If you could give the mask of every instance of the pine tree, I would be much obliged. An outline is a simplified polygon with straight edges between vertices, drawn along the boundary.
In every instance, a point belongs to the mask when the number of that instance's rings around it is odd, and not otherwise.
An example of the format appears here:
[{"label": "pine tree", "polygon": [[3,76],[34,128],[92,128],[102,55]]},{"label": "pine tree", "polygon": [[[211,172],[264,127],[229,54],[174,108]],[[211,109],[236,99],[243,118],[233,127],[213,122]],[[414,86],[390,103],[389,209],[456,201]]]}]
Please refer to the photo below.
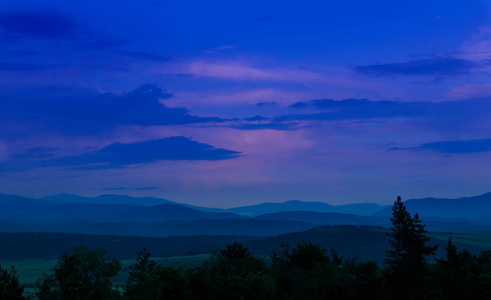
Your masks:
[{"label": "pine tree", "polygon": [[153,274],[157,266],[156,262],[150,258],[150,253],[144,248],[143,250],[138,252],[136,262],[129,267],[129,275],[127,279],[126,284],[124,287],[126,299],[142,299],[145,297],[152,298],[159,294],[157,280]]},{"label": "pine tree", "polygon": [[392,211],[392,216],[390,220],[392,224],[391,231],[389,235],[391,248],[386,251],[386,257],[385,261],[389,268],[395,270],[399,269],[407,271],[412,270],[421,270],[425,265],[426,261],[425,257],[435,254],[437,246],[431,246],[426,244],[431,240],[426,236],[427,232],[424,225],[417,214],[412,218],[401,200],[400,195],[394,205]]},{"label": "pine tree", "polygon": [[390,239],[390,249],[386,251],[386,257],[384,262],[387,266],[388,290],[393,292],[392,296],[396,296],[405,299],[423,298],[425,277],[427,275],[426,264],[426,257],[434,254],[438,246],[427,245],[430,239],[426,234],[425,226],[422,222],[417,214],[412,218],[399,196],[395,202],[392,211],[392,217],[390,220],[392,224],[391,231],[388,235]]}]

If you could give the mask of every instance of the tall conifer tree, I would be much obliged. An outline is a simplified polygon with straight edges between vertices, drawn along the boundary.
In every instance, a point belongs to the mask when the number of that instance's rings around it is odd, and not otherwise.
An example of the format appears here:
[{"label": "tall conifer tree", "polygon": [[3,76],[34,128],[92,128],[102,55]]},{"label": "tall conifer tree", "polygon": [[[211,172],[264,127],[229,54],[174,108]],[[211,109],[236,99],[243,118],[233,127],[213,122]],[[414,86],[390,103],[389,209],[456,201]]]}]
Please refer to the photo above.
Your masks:
[{"label": "tall conifer tree", "polygon": [[384,262],[387,266],[388,290],[392,291],[393,295],[401,299],[417,299],[426,298],[424,294],[425,290],[424,286],[427,273],[426,266],[426,257],[434,254],[438,246],[427,245],[430,240],[424,226],[417,213],[413,218],[410,214],[399,196],[395,202],[392,211],[392,218],[390,219],[392,224],[391,231],[388,235],[390,239],[390,249],[386,250],[386,257]]}]

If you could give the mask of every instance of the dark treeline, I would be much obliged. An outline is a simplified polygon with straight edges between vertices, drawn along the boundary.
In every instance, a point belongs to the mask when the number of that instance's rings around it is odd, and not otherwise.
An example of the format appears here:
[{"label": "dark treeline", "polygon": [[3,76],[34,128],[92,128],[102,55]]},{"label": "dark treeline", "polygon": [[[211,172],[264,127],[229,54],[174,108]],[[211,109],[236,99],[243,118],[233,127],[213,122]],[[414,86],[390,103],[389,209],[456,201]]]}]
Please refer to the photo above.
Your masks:
[{"label": "dark treeline", "polygon": [[[391,221],[390,246],[387,250],[383,267],[379,267],[375,261],[362,262],[342,257],[334,250],[327,250],[312,242],[304,242],[292,247],[283,244],[283,250],[266,258],[258,258],[251,254],[248,248],[237,242],[227,245],[225,249],[215,253],[207,261],[192,267],[171,267],[157,264],[145,249],[138,252],[136,262],[132,265],[125,286],[115,288],[111,281],[121,269],[120,260],[107,258],[104,251],[78,247],[60,257],[52,272],[39,279],[37,283],[37,298],[42,299],[238,299],[491,299],[491,251],[485,251],[476,256],[465,250],[459,250],[449,239],[446,251],[446,257],[429,262],[436,249],[430,242],[424,225],[417,214],[411,217],[399,197],[394,204]],[[0,299],[26,299],[22,296],[23,290],[14,269],[7,270],[0,267]]]}]

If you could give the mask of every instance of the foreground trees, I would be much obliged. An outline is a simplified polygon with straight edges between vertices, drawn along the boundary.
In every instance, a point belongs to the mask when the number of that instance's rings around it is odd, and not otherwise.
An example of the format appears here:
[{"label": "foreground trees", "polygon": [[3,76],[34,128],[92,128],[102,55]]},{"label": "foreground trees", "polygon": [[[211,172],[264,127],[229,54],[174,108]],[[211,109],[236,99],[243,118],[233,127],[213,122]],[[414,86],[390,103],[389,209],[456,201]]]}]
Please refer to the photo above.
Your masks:
[{"label": "foreground trees", "polygon": [[37,295],[40,300],[63,299],[83,300],[88,299],[115,299],[119,294],[112,287],[111,278],[117,275],[121,267],[120,263],[117,259],[107,260],[103,250],[90,250],[83,246],[74,249],[71,254],[65,253],[60,257],[56,266],[51,274],[45,274],[42,278],[38,280],[38,286],[39,290]]},{"label": "foreground trees", "polygon": [[251,254],[247,247],[235,242],[219,252],[214,254],[210,259],[195,267],[186,269],[158,265],[150,259],[150,254],[144,250],[138,253],[137,262],[130,267],[129,277],[124,288],[126,299],[253,299],[273,299],[275,294],[275,281],[264,262]]},{"label": "foreground trees", "polygon": [[130,266],[129,276],[124,287],[125,294],[125,298],[134,300],[143,299],[187,299],[188,294],[187,287],[187,279],[182,269],[163,266],[159,265],[150,259],[150,254],[145,250],[138,252],[137,256],[136,263]]},{"label": "foreground trees", "polygon": [[5,269],[4,270],[0,264],[0,299],[20,300],[25,298],[22,295],[25,288],[19,284],[19,279],[13,267],[9,270]]},{"label": "foreground trees", "polygon": [[432,284],[436,287],[438,292],[437,296],[441,299],[491,299],[491,251],[484,251],[478,255],[474,255],[464,249],[460,252],[450,239],[446,249],[446,259],[436,259],[437,263],[433,266],[432,275]]},{"label": "foreground trees", "polygon": [[263,260],[255,257],[250,253],[248,248],[239,243],[235,242],[214,255],[207,261],[198,267],[189,271],[189,283],[192,299],[272,299],[275,293],[275,280],[269,273],[267,266]]},{"label": "foreground trees", "polygon": [[292,249],[285,245],[283,253],[273,255],[271,267],[272,273],[278,284],[277,299],[378,299],[382,294],[382,282],[378,272],[378,268],[375,262],[360,263],[340,257],[336,251],[332,250],[328,253],[318,245],[308,242],[303,242]]}]

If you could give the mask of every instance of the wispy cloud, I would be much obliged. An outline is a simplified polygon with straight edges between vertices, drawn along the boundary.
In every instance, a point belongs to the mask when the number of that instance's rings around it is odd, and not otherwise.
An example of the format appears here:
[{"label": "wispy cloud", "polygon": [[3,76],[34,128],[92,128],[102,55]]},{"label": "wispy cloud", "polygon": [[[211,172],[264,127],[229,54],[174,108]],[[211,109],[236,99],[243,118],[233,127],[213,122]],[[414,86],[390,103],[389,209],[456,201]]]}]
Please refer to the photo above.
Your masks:
[{"label": "wispy cloud", "polygon": [[235,49],[237,47],[230,45],[222,45],[224,46],[220,46],[210,49],[206,50],[205,53],[211,54],[215,54],[219,53],[223,51]]},{"label": "wispy cloud", "polygon": [[245,64],[234,62],[230,63],[222,62],[215,63],[207,62],[192,62],[189,67],[189,72],[197,76],[218,78],[220,79],[244,81],[274,81],[291,82],[314,81],[323,79],[323,75],[310,72],[287,69],[272,69],[258,68]]},{"label": "wispy cloud", "polygon": [[362,74],[377,76],[391,76],[395,75],[414,76],[448,76],[464,74],[477,67],[478,65],[466,59],[451,57],[436,57],[399,63],[391,63],[368,65],[355,67],[355,71]]},{"label": "wispy cloud", "polygon": [[445,141],[441,141],[428,143],[424,143],[416,147],[408,148],[397,148],[399,147],[390,148],[390,150],[428,150],[448,154],[485,152],[491,151],[491,138],[486,139],[464,140]]},{"label": "wispy cloud", "polygon": [[491,58],[491,27],[482,26],[478,29],[470,38],[463,43],[458,55],[466,59],[473,60],[485,60]]},{"label": "wispy cloud", "polygon": [[389,118],[405,116],[428,116],[437,115],[439,112],[437,108],[440,104],[431,102],[406,102],[384,101],[371,101],[367,99],[346,99],[342,100],[322,99],[320,100],[314,100],[307,102],[298,102],[289,107],[294,108],[305,108],[310,107],[324,112],[319,112],[285,115],[274,118],[276,122],[299,120],[349,120],[358,119],[381,118]]},{"label": "wispy cloud", "polygon": [[464,98],[483,97],[487,97],[491,96],[491,84],[468,84],[464,85],[458,86],[453,87],[449,93],[447,95],[451,97],[458,98]]},{"label": "wispy cloud", "polygon": [[298,128],[299,124],[300,123],[294,122],[285,123],[277,122],[249,122],[245,123],[237,123],[229,125],[228,126],[228,127],[237,129],[246,130],[290,130]]}]

